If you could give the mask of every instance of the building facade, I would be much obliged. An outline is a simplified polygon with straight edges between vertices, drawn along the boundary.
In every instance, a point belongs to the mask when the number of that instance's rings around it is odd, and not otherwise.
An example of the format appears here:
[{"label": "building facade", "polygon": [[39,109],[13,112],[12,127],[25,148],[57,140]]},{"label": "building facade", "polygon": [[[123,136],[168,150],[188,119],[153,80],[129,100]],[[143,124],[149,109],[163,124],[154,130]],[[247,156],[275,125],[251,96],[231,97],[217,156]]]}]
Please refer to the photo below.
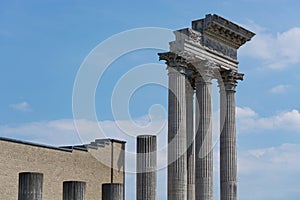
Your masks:
[{"label": "building facade", "polygon": [[59,200],[63,199],[63,183],[69,181],[86,182],[85,197],[86,200],[98,200],[102,198],[102,185],[112,183],[116,183],[124,185],[124,180],[125,176],[124,172],[125,156],[124,157],[125,142],[116,140],[108,139],[98,140],[87,145],[60,147],[55,147],[31,143],[4,138],[0,138],[0,193],[1,199],[10,200],[14,200],[18,199],[19,181],[19,174],[25,172],[30,172],[43,174],[43,179],[42,200]]}]

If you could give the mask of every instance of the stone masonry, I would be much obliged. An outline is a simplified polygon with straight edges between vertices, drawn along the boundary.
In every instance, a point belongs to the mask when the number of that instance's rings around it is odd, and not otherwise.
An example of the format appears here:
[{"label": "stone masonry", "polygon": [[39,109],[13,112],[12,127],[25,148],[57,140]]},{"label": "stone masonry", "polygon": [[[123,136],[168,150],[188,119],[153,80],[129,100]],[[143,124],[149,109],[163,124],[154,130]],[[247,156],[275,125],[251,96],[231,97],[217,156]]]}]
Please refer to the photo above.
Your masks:
[{"label": "stone masonry", "polygon": [[[206,15],[206,17],[192,22],[192,28],[186,28],[174,32],[176,37],[175,41],[170,42],[170,51],[165,53],[159,53],[160,60],[165,60],[169,74],[168,139],[169,144],[168,149],[168,200],[213,200],[213,167],[212,122],[211,87],[213,78],[217,80],[220,88],[220,117],[221,124],[220,149],[221,154],[220,163],[220,178],[221,200],[237,200],[237,167],[235,109],[235,93],[238,80],[243,80],[243,74],[238,72],[237,49],[252,38],[255,34],[217,15]],[[192,110],[193,100],[193,90],[196,93],[194,101],[196,106]],[[193,126],[193,116],[195,116],[195,123]]]},{"label": "stone masonry", "polygon": [[[2,138],[0,138],[0,170],[0,175],[1,185],[0,189],[1,199],[10,200],[14,200],[18,199],[18,193],[19,173],[24,172],[31,172],[43,174],[43,189],[42,200],[62,200],[63,196],[63,182],[68,181],[81,181],[86,182],[86,189],[85,194],[86,200],[97,200],[101,199],[102,193],[102,184],[109,183],[117,183],[124,184],[124,156],[123,151],[125,147],[125,143],[121,141],[107,139],[99,140],[87,145],[74,146],[59,148],[55,147]],[[103,162],[99,162],[96,156],[92,156],[97,154],[101,157]],[[110,164],[103,163],[105,160]]]}]

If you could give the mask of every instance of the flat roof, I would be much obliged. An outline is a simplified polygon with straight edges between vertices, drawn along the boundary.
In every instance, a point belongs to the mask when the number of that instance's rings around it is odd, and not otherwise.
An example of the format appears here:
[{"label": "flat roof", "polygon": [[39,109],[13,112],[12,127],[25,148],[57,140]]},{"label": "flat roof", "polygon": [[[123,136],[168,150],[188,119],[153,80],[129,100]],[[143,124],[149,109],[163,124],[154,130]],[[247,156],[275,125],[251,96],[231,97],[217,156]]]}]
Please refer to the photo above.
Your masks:
[{"label": "flat roof", "polygon": [[59,150],[63,151],[72,152],[72,149],[69,149],[61,147],[57,147],[49,145],[34,143],[35,142],[30,142],[21,140],[8,138],[2,137],[0,137],[0,141],[3,141],[15,143],[26,145],[34,146],[38,147],[51,149],[55,150]]},{"label": "flat roof", "polygon": [[[50,149],[64,151],[68,152],[72,152],[73,150],[88,151],[88,148],[89,144],[74,145],[62,146],[55,146],[43,144],[36,143],[34,142],[30,142],[22,140],[15,139],[3,137],[0,137],[0,141],[3,141],[15,143],[26,145],[34,146],[37,147]],[[116,142],[119,143],[126,143],[126,141],[118,140],[116,139],[107,138],[103,139],[97,139],[95,140],[102,141]]]}]

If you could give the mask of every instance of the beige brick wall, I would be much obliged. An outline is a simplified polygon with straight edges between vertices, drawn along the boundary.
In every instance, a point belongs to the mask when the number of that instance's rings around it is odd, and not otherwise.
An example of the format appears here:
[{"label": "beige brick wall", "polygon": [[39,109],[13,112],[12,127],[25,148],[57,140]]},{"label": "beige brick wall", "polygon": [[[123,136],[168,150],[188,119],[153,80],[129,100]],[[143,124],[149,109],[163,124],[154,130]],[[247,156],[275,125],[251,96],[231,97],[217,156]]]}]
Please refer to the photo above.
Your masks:
[{"label": "beige brick wall", "polygon": [[[84,181],[87,183],[86,194],[86,200],[101,200],[101,187],[103,183],[110,183],[113,176],[113,183],[124,183],[124,154],[120,152],[120,149],[124,148],[125,143],[112,142],[104,147],[99,147],[97,150],[89,149],[94,154],[84,151],[78,150],[74,150],[71,152],[19,143],[10,141],[0,140],[0,192],[1,200],[17,200],[18,192],[18,174],[21,172],[38,172],[44,174],[43,187],[43,200],[62,200],[62,187],[63,181]],[[111,170],[110,166],[98,161],[93,155],[97,155],[103,159],[111,163],[112,148],[113,150],[115,170]]]}]

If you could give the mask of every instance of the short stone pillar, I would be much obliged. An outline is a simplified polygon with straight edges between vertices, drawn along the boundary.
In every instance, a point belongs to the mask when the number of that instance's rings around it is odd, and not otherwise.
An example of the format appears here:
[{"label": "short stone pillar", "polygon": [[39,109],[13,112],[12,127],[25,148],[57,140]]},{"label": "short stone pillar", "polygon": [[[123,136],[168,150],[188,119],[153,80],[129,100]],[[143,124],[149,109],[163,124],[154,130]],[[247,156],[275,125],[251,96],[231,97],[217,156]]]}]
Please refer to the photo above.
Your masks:
[{"label": "short stone pillar", "polygon": [[105,184],[102,184],[102,200],[123,200],[124,198],[123,188],[123,184],[119,183],[109,183]]},{"label": "short stone pillar", "polygon": [[156,136],[152,135],[141,135],[137,137],[137,165],[136,188],[136,199],[139,200],[156,200],[156,186],[157,174],[156,170],[157,166],[157,151],[156,153],[157,147]]},{"label": "short stone pillar", "polygon": [[19,183],[18,200],[42,200],[43,180],[43,174],[39,173],[27,172],[22,172],[24,173],[19,173]]},{"label": "short stone pillar", "polygon": [[86,188],[86,182],[76,181],[66,181],[64,182],[63,183],[63,200],[85,200]]}]

